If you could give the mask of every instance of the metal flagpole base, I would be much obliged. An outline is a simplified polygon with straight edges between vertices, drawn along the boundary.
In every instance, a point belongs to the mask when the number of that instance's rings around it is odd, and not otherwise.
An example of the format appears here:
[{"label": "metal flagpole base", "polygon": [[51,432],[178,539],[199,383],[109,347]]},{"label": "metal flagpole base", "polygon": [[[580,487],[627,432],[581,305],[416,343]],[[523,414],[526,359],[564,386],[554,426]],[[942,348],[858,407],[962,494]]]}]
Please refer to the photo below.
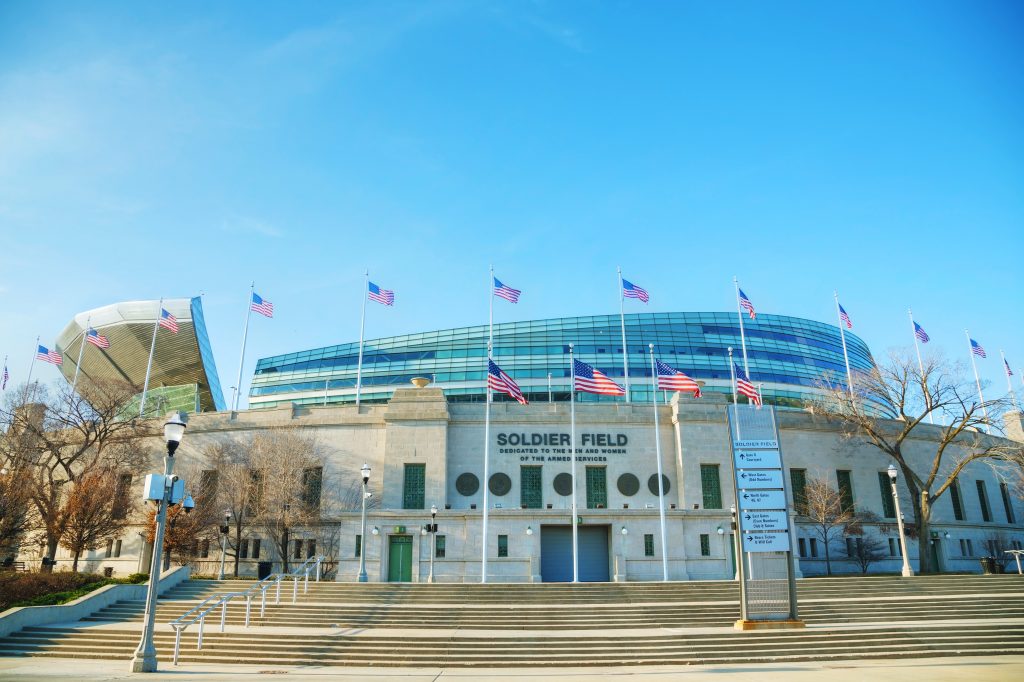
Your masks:
[{"label": "metal flagpole base", "polygon": [[130,672],[155,672],[158,670],[157,663],[157,658],[155,649],[149,649],[151,650],[141,653],[138,651],[135,652],[131,661],[130,668]]},{"label": "metal flagpole base", "polygon": [[915,575],[914,570],[908,567],[904,567],[901,571],[902,577],[914,577]]}]

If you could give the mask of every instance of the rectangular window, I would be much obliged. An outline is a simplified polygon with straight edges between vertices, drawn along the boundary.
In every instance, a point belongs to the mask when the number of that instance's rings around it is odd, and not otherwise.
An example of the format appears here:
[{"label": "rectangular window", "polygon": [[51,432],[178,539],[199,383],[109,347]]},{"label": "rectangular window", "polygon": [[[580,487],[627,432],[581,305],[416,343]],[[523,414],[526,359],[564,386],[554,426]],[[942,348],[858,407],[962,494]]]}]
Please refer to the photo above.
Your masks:
[{"label": "rectangular window", "polygon": [[130,491],[132,480],[132,474],[127,473],[119,475],[113,497],[113,504],[112,515],[114,519],[122,519],[126,517],[130,504]]},{"label": "rectangular window", "polygon": [[722,499],[719,469],[719,465],[715,464],[701,464],[700,468],[702,492],[702,501],[704,509],[722,509]]},{"label": "rectangular window", "polygon": [[248,558],[249,548],[249,542],[247,539],[243,539],[240,544],[239,552],[239,556],[242,560]]},{"label": "rectangular window", "polygon": [[114,550],[114,557],[120,557],[121,553],[122,545],[122,540],[119,539],[115,541]]},{"label": "rectangular window", "polygon": [[508,535],[498,535],[497,557],[508,557]]},{"label": "rectangular window", "polygon": [[293,541],[293,559],[302,559],[302,554],[303,542],[300,538]]},{"label": "rectangular window", "polygon": [[252,558],[257,559],[260,557],[260,553],[261,541],[259,538],[254,538],[252,541]]},{"label": "rectangular window", "polygon": [[847,470],[836,470],[838,489],[840,494],[841,506],[844,512],[852,512],[854,509],[854,496],[851,477],[851,471]]},{"label": "rectangular window", "polygon": [[700,546],[701,556],[710,556],[710,534],[700,534],[699,538]]},{"label": "rectangular window", "polygon": [[892,483],[886,471],[879,471],[878,477],[882,502],[883,518],[896,518],[894,502],[892,494]]},{"label": "rectangular window", "polygon": [[790,478],[794,507],[797,514],[806,514],[806,469],[795,469],[790,469]]},{"label": "rectangular window", "polygon": [[306,559],[316,556],[316,539],[308,539],[306,542]]},{"label": "rectangular window", "polygon": [[199,502],[213,503],[211,502],[216,499],[218,490],[218,470],[203,470],[200,475],[200,485],[198,495]]},{"label": "rectangular window", "polygon": [[649,557],[654,557],[654,538],[653,534],[644,534],[644,556]]},{"label": "rectangular window", "polygon": [[445,558],[446,550],[446,536],[442,535],[435,535],[435,558]]},{"label": "rectangular window", "polygon": [[799,554],[801,558],[807,558],[807,551],[806,542],[805,538],[798,538],[798,542]]},{"label": "rectangular window", "polygon": [[983,480],[977,480],[976,484],[979,502],[982,513],[983,521],[987,522],[991,522],[991,511],[989,505],[985,483]]},{"label": "rectangular window", "polygon": [[810,538],[810,553],[812,558],[817,558],[818,556],[817,540],[814,538]]},{"label": "rectangular window", "polygon": [[845,538],[846,542],[846,551],[848,557],[852,557],[856,555],[855,548],[854,538]]},{"label": "rectangular window", "polygon": [[968,552],[967,556],[974,556],[973,543],[971,539],[967,539],[967,550]]},{"label": "rectangular window", "polygon": [[961,555],[965,557],[968,556],[967,545],[965,539],[959,539]]},{"label": "rectangular window", "polygon": [[359,558],[361,554],[362,537],[359,533],[355,537],[355,550],[354,557]]},{"label": "rectangular window", "polygon": [[245,510],[246,516],[253,517],[258,516],[262,506],[265,478],[263,470],[257,470],[250,471],[250,478]]},{"label": "rectangular window", "polygon": [[953,510],[955,520],[961,521],[965,519],[960,491],[959,482],[958,480],[954,480],[949,489]]},{"label": "rectangular window", "polygon": [[108,540],[106,547],[105,554],[105,558],[111,558],[113,553],[113,540]]},{"label": "rectangular window", "polygon": [[586,485],[587,507],[591,509],[600,508],[606,508],[607,502],[606,468],[602,466],[586,466]]},{"label": "rectangular window", "polygon": [[304,469],[302,481],[302,492],[301,499],[307,510],[316,510],[320,509],[323,474],[323,467],[312,467]]},{"label": "rectangular window", "polygon": [[521,466],[520,486],[521,494],[521,507],[531,509],[539,509],[543,507],[542,500],[542,467],[538,466]]},{"label": "rectangular window", "polygon": [[208,539],[204,539],[200,544],[199,554],[201,558],[209,558],[209,546],[210,544]]},{"label": "rectangular window", "polygon": [[404,467],[403,498],[403,508],[408,509],[425,509],[425,464],[421,464],[417,463],[413,464],[407,463]]},{"label": "rectangular window", "polygon": [[891,557],[897,556],[896,541],[894,538],[888,538],[889,554],[890,558]]},{"label": "rectangular window", "polygon": [[1007,484],[1004,482],[1000,482],[1000,491],[1004,507],[1006,518],[1008,523],[1013,524],[1015,523],[1015,516],[1012,504],[1012,499],[1009,492]]}]

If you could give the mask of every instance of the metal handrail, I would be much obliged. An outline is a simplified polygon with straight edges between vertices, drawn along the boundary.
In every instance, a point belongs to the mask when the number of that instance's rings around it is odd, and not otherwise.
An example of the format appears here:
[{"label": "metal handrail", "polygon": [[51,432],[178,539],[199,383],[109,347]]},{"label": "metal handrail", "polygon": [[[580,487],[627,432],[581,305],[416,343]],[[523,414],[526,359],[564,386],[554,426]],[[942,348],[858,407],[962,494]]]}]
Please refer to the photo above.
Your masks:
[{"label": "metal handrail", "polygon": [[[266,591],[276,585],[275,605],[280,603],[281,582],[287,578],[293,579],[293,593],[292,604],[297,603],[298,584],[301,579],[305,582],[303,592],[307,594],[310,573],[315,571],[315,581],[320,582],[322,563],[326,557],[321,555],[309,558],[300,566],[287,574],[283,573],[271,574],[243,592],[229,592],[209,597],[170,623],[175,632],[175,641],[173,657],[173,664],[178,665],[181,635],[191,624],[199,623],[197,642],[197,650],[202,650],[203,632],[206,616],[220,605],[221,609],[220,632],[225,632],[227,604],[237,596],[246,599],[245,624],[246,629],[250,626],[251,604],[257,590],[261,592],[260,618],[264,617],[266,604]],[[188,616],[199,611],[189,619]],[[203,609],[212,600],[212,604]]]}]

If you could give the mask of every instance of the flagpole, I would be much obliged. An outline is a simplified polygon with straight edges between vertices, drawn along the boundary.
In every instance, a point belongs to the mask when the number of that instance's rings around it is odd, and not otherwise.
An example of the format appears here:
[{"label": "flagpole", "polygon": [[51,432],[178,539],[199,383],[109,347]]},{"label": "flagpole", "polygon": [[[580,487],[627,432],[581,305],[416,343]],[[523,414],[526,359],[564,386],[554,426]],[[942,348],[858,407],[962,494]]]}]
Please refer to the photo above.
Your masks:
[{"label": "flagpole", "polygon": [[143,391],[140,400],[140,409],[139,414],[140,418],[144,417],[144,410],[150,377],[152,361],[153,359],[158,328],[162,313],[162,297],[158,303],[158,308],[152,334],[151,347],[148,359]]},{"label": "flagpole", "polygon": [[3,374],[0,374],[0,381],[3,385],[3,390],[6,390],[5,386],[6,382],[3,378],[4,374],[6,374],[8,358],[9,357],[5,354],[3,366]]},{"label": "flagpole", "polygon": [[628,362],[628,351],[624,321],[624,296],[623,281],[621,273],[621,267],[617,268],[619,283],[620,309],[620,319],[623,349],[624,378],[625,388],[625,403],[630,404],[630,388]]},{"label": "flagpole", "polygon": [[852,375],[848,356],[847,345],[845,339],[845,335],[844,322],[841,314],[837,291],[834,290],[834,295],[837,315],[839,322],[839,326],[846,370],[848,382],[848,388],[852,400],[854,397],[854,393]]},{"label": "flagpole", "polygon": [[35,362],[39,351],[39,342],[41,337],[37,335],[36,343],[36,347],[34,350],[26,383],[26,390],[25,401],[29,400],[27,392],[31,390],[31,380]]},{"label": "flagpole", "polygon": [[656,453],[658,484],[659,506],[659,515],[661,542],[663,577],[663,581],[668,582],[668,565],[667,552],[668,554],[666,527],[663,483],[662,462],[660,443],[660,434],[657,395],[657,374],[653,350],[655,344],[649,344],[652,375],[652,403],[654,414],[654,436]]},{"label": "flagpole", "polygon": [[77,380],[79,374],[81,362],[83,356],[86,339],[91,321],[91,317],[87,317],[87,321],[85,329],[82,336],[80,350],[77,360],[75,372],[72,384],[72,393],[76,390]]},{"label": "flagpole", "polygon": [[741,336],[741,344],[744,363],[744,370],[748,380],[751,378],[748,361],[747,351],[745,341],[745,329],[743,319],[743,312],[740,303],[738,281],[734,275],[734,284],[736,296],[737,310]]},{"label": "flagpole", "polygon": [[247,340],[247,334],[249,323],[251,316],[251,310],[253,302],[254,286],[254,282],[252,282],[248,299],[246,306],[246,313],[243,331],[243,335],[240,358],[238,373],[236,383],[236,388],[233,399],[232,411],[237,411],[238,402],[240,397],[242,385],[242,376]]},{"label": "flagpole", "polygon": [[548,382],[548,401],[549,403],[553,402],[552,387],[552,373],[548,372],[547,376]]},{"label": "flagpole", "polygon": [[733,348],[728,346],[729,367],[734,409],[733,415],[736,429],[735,438],[736,440],[740,440],[740,428],[738,416],[738,401],[735,372],[733,360]]},{"label": "flagpole", "polygon": [[975,359],[974,347],[971,343],[971,338],[967,329],[965,329],[965,336],[967,337],[970,355],[975,378],[984,418],[987,423],[987,408],[986,408]]},{"label": "flagpole", "polygon": [[365,277],[363,291],[363,296],[360,326],[360,337],[357,366],[356,389],[356,402],[357,412],[360,405],[361,393],[361,370],[363,358],[365,317],[366,303],[368,296],[368,286],[369,282],[368,275],[368,270],[364,273]]},{"label": "flagpole", "polygon": [[573,583],[578,583],[578,534],[577,511],[576,484],[575,423],[575,376],[574,353],[574,344],[569,344],[570,365],[571,369],[570,400],[571,405],[570,438],[572,493],[571,504],[572,516],[571,523],[572,531]]},{"label": "flagpole", "polygon": [[489,300],[489,327],[488,346],[489,360],[493,345],[493,321],[494,285],[493,264],[490,267],[490,280],[489,289],[490,293]]},{"label": "flagpole", "polygon": [[925,404],[928,414],[929,423],[934,425],[934,419],[930,403],[930,396],[927,388],[927,384],[924,372],[923,363],[913,316],[912,309],[908,308],[908,314],[910,318],[913,338],[919,366],[919,370],[921,375]]},{"label": "flagpole", "polygon": [[1012,387],[1012,380],[1009,371],[1009,366],[1006,360],[1005,355],[1002,349],[1000,349],[1000,355],[1004,365],[1004,373],[1005,371],[1008,386],[1008,390],[1011,396],[1011,400],[1019,412],[1020,407],[1015,393]]},{"label": "flagpole", "polygon": [[[489,454],[490,432],[491,392],[490,382],[486,381],[485,405],[484,454],[483,481],[483,506],[481,548],[482,554],[481,583],[487,583],[487,559],[488,537],[489,502]],[[489,341],[488,346],[488,361],[490,361],[492,349]],[[488,375],[490,370],[488,365]]]}]

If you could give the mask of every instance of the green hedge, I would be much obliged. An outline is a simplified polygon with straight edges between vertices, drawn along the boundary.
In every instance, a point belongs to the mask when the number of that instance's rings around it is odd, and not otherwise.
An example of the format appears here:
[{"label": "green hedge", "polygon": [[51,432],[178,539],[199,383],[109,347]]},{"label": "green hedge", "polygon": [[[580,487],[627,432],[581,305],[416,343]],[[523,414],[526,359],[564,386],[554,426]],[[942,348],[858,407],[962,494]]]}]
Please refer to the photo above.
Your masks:
[{"label": "green hedge", "polygon": [[26,573],[6,572],[0,574],[0,612],[12,607],[53,605],[67,603],[106,585],[115,584],[139,584],[148,581],[148,574],[132,574],[125,578],[107,578],[100,575],[67,572],[47,573]]}]

